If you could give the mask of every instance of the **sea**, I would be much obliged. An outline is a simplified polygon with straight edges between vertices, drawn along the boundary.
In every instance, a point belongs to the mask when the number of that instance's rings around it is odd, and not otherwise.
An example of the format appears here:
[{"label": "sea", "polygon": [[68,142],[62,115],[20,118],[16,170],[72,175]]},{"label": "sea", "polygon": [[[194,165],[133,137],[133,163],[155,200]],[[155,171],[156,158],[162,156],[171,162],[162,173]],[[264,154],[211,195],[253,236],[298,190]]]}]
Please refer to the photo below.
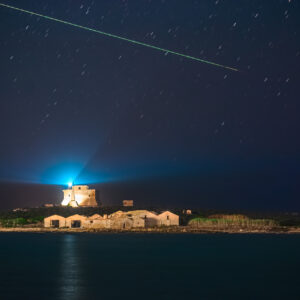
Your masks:
[{"label": "sea", "polygon": [[0,299],[62,299],[75,300],[87,299],[91,300],[102,299],[166,299],[300,299],[300,235],[284,234],[157,234],[125,233],[115,234],[83,233],[0,233]]}]

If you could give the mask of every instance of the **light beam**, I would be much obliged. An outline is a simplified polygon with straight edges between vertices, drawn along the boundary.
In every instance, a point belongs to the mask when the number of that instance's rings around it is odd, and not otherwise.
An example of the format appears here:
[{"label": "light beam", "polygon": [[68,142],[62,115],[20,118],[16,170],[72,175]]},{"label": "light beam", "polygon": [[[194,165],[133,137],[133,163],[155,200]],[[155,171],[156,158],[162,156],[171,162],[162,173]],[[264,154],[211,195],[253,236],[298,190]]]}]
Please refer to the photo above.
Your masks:
[{"label": "light beam", "polygon": [[191,56],[170,50],[162,48],[149,44],[144,43],[139,41],[129,39],[124,37],[109,33],[98,30],[73,23],[59,19],[44,15],[30,11],[19,8],[12,6],[6,4],[0,3],[0,6],[8,8],[25,13],[43,18],[61,23],[75,27],[93,32],[106,36],[124,41],[137,45],[138,45],[154,49],[165,53],[169,53],[175,55],[196,61],[212,65],[218,67],[238,72],[238,69],[231,67],[223,65],[210,61]]}]

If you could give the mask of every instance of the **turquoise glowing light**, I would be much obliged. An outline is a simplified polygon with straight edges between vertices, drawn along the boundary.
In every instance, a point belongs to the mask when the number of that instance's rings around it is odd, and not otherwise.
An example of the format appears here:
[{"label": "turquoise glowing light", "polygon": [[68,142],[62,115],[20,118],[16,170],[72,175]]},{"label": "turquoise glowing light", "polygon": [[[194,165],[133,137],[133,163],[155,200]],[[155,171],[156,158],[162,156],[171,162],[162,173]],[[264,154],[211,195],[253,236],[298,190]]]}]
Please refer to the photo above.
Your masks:
[{"label": "turquoise glowing light", "polygon": [[62,162],[52,165],[45,169],[45,170],[42,175],[41,182],[45,184],[65,185],[69,186],[69,187],[73,185],[75,180],[78,184],[82,183],[78,178],[78,176],[84,167],[84,164],[81,162],[67,161],[67,160],[63,162]]}]

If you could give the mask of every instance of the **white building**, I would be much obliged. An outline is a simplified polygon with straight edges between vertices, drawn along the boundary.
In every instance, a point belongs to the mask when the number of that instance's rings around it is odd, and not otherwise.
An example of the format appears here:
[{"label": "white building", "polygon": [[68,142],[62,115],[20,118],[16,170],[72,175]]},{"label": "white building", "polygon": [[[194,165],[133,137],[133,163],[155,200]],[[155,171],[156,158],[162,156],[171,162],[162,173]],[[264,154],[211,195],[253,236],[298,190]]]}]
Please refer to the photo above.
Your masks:
[{"label": "white building", "polygon": [[72,186],[68,189],[63,190],[64,196],[64,198],[61,204],[63,206],[68,206],[77,207],[81,206],[86,207],[93,207],[97,206],[96,198],[95,193],[95,189],[91,189],[86,185],[74,185],[76,186]]}]

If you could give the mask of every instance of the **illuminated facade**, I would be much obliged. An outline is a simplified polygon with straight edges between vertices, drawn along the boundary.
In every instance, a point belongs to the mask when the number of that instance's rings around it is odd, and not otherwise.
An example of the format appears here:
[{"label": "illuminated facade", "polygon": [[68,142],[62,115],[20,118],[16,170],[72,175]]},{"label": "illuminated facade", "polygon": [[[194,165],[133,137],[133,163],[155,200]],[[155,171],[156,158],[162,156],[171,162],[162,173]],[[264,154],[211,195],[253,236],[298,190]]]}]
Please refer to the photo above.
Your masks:
[{"label": "illuminated facade", "polygon": [[72,186],[68,189],[63,190],[64,196],[64,198],[61,204],[62,206],[83,207],[93,207],[97,206],[96,198],[94,189],[89,189],[89,187],[85,185],[74,185],[76,186]]},{"label": "illuminated facade", "polygon": [[121,229],[144,228],[167,226],[179,226],[179,216],[169,211],[165,211],[159,214],[145,210],[136,210],[134,211],[129,211],[125,212],[121,211],[118,211],[109,215],[103,215],[95,214],[91,216],[85,216],[76,214],[65,218],[61,216],[55,215],[49,217],[44,219],[44,227],[48,227],[57,228],[61,227],[76,228],[99,229]]},{"label": "illuminated facade", "polygon": [[133,207],[133,200],[123,200],[123,206],[126,207]]}]

